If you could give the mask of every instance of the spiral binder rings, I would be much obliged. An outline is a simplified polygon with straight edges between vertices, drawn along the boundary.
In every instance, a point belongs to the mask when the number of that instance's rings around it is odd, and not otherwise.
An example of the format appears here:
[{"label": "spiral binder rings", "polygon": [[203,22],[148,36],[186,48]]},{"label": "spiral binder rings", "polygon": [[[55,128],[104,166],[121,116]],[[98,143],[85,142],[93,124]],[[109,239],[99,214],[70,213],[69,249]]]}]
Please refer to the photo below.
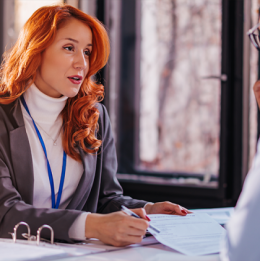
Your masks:
[{"label": "spiral binder rings", "polygon": [[[27,228],[27,233],[28,234],[24,233],[21,235],[29,241],[37,241],[37,245],[39,245],[41,240],[40,236],[42,229],[46,228],[50,230],[51,234],[51,239],[50,244],[54,245],[54,232],[51,226],[47,225],[44,225],[38,228],[37,232],[37,236],[31,235],[31,231],[29,225],[25,222],[20,222],[14,226],[14,232],[9,232],[9,235],[10,233],[14,242],[15,243],[16,243],[17,237],[17,230],[20,225],[25,225]],[[49,242],[45,239],[43,239],[44,242]]]},{"label": "spiral binder rings", "polygon": [[[20,222],[14,226],[13,232],[10,232],[12,239],[0,238],[0,261],[4,261],[15,260],[19,261],[26,260],[53,260],[61,258],[67,258],[65,257],[76,256],[70,251],[66,251],[65,248],[54,244],[54,232],[52,228],[48,225],[44,225],[38,228],[36,236],[31,234],[31,230],[29,225],[25,222]],[[17,231],[20,226],[27,226],[27,233],[23,233],[22,236],[28,240],[23,240],[17,239]],[[50,229],[50,236],[51,240],[46,243],[46,240],[41,239],[40,237],[43,229]]]},{"label": "spiral binder rings", "polygon": [[[10,239],[4,238],[0,238],[0,261],[8,261],[14,260],[18,261],[31,260],[53,260],[70,257],[84,256],[101,252],[106,252],[108,247],[97,247],[90,243],[84,242],[76,244],[60,243],[54,242],[54,231],[51,226],[45,224],[38,228],[37,235],[32,235],[30,227],[26,222],[21,221],[13,227],[13,232],[8,233],[13,237]],[[27,233],[23,233],[22,236],[25,239],[17,239],[18,228],[21,226],[25,226],[27,229]],[[44,228],[50,230],[50,240],[48,240],[41,238],[41,233]]]}]

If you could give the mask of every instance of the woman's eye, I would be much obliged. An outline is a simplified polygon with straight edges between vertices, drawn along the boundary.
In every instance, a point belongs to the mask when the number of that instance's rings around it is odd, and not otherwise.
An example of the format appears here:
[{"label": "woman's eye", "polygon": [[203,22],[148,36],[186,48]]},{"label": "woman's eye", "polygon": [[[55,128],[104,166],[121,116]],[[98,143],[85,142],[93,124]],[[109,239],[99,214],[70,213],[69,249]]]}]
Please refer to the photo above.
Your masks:
[{"label": "woman's eye", "polygon": [[87,51],[84,51],[84,53],[86,56],[90,56],[91,52],[89,50],[85,50]]},{"label": "woman's eye", "polygon": [[73,46],[65,46],[64,49],[69,51],[73,51],[74,47],[73,49]]}]

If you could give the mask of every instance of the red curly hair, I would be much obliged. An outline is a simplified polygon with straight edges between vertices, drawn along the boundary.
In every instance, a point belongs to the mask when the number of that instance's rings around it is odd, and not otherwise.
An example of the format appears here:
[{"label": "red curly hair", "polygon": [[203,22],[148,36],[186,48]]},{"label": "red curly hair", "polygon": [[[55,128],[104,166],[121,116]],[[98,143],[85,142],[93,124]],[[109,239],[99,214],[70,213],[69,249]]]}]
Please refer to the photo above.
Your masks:
[{"label": "red curly hair", "polygon": [[92,51],[90,57],[89,71],[84,80],[78,94],[74,97],[68,99],[65,107],[62,112],[64,125],[63,143],[63,147],[66,153],[74,159],[80,161],[81,159],[76,147],[78,143],[84,151],[88,153],[92,153],[97,152],[103,141],[96,139],[95,132],[98,128],[98,124],[99,112],[95,105],[104,98],[104,85],[98,84],[91,79],[91,76],[97,73],[107,63],[110,50],[109,39],[106,31],[102,24],[96,19],[69,5],[56,5],[54,6],[47,6],[37,9],[26,23],[23,28],[16,43],[9,54],[5,53],[0,72],[0,103],[5,104],[9,104],[21,96],[30,86],[34,82],[38,68],[41,64],[41,56],[43,52],[54,40],[57,30],[67,21],[72,18],[75,18],[89,26],[92,32]]}]

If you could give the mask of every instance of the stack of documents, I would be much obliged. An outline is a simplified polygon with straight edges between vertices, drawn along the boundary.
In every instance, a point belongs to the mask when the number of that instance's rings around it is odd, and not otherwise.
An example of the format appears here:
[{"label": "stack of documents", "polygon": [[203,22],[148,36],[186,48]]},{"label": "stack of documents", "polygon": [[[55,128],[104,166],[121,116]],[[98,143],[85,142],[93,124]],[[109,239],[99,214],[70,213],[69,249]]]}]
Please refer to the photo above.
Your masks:
[{"label": "stack of documents", "polygon": [[225,235],[225,229],[221,226],[212,218],[208,214],[204,213],[193,213],[186,216],[164,215],[160,214],[152,215],[148,215],[151,220],[152,225],[160,230],[160,233],[156,233],[153,229],[148,228],[148,231],[155,236],[158,241],[163,244],[186,255],[194,256],[210,254],[217,253],[220,251],[220,243],[222,239]]}]

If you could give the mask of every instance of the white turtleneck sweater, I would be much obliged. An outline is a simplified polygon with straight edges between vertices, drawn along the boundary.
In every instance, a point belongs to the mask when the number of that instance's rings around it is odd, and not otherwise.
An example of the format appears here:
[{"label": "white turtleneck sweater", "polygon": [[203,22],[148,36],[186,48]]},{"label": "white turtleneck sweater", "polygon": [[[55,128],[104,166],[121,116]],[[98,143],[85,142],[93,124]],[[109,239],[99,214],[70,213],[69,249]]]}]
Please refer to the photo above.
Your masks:
[{"label": "white turtleneck sweater", "polygon": [[[28,90],[23,94],[31,115],[35,122],[39,130],[44,141],[53,177],[56,200],[58,192],[62,168],[63,158],[62,135],[62,126],[63,122],[61,112],[65,106],[68,97],[54,98],[50,97],[41,92],[33,83]],[[33,206],[37,208],[51,208],[51,192],[46,160],[42,147],[31,119],[29,115],[22,104],[20,102],[25,123],[25,127],[28,137],[32,155],[34,178]],[[71,200],[81,178],[83,171],[83,164],[67,156],[67,161],[64,184],[59,209],[65,209]],[[80,240],[85,240],[85,221],[88,213],[83,212],[74,222],[69,231],[70,238]],[[55,145],[54,144],[54,140],[56,140]]]}]

